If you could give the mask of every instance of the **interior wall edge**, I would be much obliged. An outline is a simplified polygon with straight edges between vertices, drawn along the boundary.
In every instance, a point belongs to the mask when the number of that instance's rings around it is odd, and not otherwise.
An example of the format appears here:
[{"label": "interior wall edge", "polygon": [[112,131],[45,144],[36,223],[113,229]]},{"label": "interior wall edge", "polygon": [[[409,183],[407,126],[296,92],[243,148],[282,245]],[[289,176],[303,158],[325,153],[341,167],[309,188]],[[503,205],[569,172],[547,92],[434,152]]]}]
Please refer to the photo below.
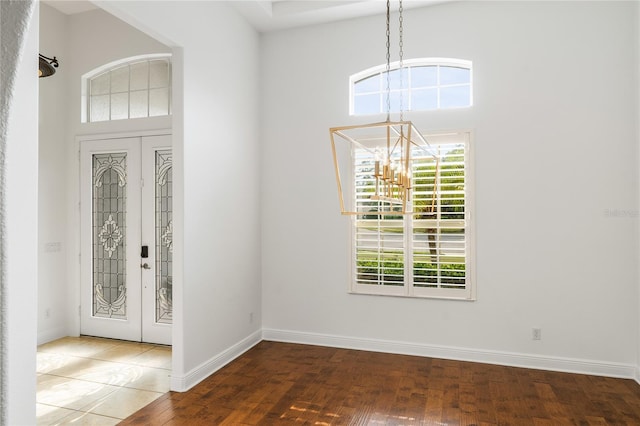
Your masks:
[{"label": "interior wall edge", "polygon": [[257,330],[245,338],[191,370],[183,375],[178,375],[172,374],[171,379],[171,391],[180,392],[186,392],[208,377],[228,364],[262,341],[262,330]]}]

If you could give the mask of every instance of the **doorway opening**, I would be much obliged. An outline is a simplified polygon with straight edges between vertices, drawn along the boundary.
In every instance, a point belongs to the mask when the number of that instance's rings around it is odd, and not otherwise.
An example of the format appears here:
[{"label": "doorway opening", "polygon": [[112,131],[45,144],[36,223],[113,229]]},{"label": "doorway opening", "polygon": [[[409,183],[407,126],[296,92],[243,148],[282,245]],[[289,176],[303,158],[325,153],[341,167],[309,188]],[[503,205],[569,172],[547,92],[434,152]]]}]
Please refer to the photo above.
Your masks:
[{"label": "doorway opening", "polygon": [[81,269],[81,334],[85,335],[171,345],[173,264],[172,187],[172,169],[171,136],[167,134],[112,138],[101,136],[80,141]]}]

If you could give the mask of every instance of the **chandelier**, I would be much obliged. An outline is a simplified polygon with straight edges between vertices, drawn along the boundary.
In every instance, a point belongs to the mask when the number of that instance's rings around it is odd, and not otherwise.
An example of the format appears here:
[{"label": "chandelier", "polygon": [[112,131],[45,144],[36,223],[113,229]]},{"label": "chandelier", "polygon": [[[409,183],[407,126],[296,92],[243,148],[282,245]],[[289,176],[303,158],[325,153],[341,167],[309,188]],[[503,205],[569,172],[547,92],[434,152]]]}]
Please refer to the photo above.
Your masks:
[{"label": "chandelier", "polygon": [[[437,163],[438,159],[425,138],[415,127],[411,121],[404,120],[402,103],[403,35],[402,0],[399,0],[399,26],[400,118],[396,121],[391,121],[390,42],[390,0],[387,0],[386,27],[386,121],[366,124],[335,127],[330,128],[330,136],[341,211],[342,215],[359,215],[365,213],[358,209],[356,199],[349,205],[345,203],[339,158],[348,157],[351,166],[358,157],[364,158],[372,187],[358,193],[359,204],[367,206],[366,215],[406,214],[410,212],[410,203],[413,186],[412,166],[413,162],[412,154],[419,150],[422,154],[432,157]],[[355,185],[344,185],[351,187]]]}]

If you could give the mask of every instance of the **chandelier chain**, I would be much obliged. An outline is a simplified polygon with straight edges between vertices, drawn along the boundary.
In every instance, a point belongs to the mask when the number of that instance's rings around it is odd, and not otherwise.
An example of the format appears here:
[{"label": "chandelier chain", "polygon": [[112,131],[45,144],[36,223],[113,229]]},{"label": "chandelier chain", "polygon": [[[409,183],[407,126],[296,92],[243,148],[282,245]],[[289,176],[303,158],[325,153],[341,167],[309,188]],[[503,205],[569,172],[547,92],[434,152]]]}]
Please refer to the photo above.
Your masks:
[{"label": "chandelier chain", "polygon": [[390,95],[391,91],[390,86],[390,0],[387,0],[386,11],[386,103],[387,121],[390,121],[391,102]]},{"label": "chandelier chain", "polygon": [[403,121],[403,114],[404,110],[403,101],[403,89],[404,91],[403,80],[403,5],[402,0],[399,0],[399,64],[400,92],[399,96],[400,108],[400,121]]}]

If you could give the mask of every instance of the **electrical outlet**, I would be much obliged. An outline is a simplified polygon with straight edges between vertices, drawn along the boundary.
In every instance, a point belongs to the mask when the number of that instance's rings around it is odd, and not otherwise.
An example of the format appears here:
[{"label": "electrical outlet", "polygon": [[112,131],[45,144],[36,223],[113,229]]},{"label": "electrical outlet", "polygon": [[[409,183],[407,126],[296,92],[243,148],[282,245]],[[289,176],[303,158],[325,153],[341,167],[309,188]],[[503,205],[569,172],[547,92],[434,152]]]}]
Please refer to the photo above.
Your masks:
[{"label": "electrical outlet", "polygon": [[252,311],[249,315],[249,323],[251,324],[253,323],[253,319],[254,315]]},{"label": "electrical outlet", "polygon": [[539,328],[532,328],[532,340],[541,340],[541,329]]},{"label": "electrical outlet", "polygon": [[50,310],[48,307],[45,312],[45,316],[46,318],[50,318]]}]

